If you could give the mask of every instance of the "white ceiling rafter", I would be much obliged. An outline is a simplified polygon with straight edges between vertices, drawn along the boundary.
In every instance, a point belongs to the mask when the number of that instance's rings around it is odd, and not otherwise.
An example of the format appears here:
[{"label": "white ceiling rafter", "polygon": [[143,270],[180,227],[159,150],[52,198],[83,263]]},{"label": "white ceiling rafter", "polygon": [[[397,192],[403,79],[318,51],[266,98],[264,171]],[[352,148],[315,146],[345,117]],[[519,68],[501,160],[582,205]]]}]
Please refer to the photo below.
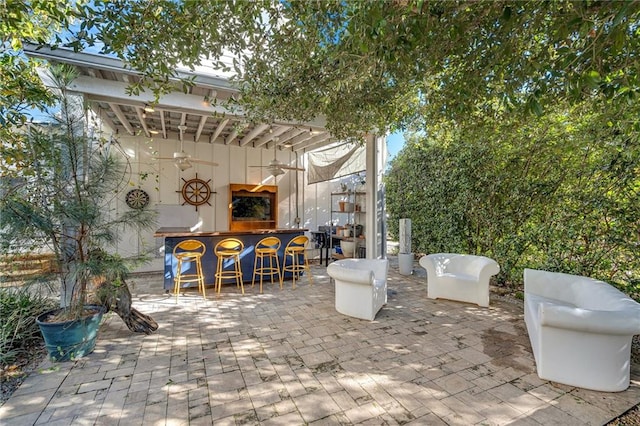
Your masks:
[{"label": "white ceiling rafter", "polygon": [[97,113],[100,120],[109,127],[112,131],[112,132],[117,133],[118,130],[117,127],[113,121],[104,109],[98,106],[93,109],[98,111],[97,112]]},{"label": "white ceiling rafter", "polygon": [[114,103],[108,103],[109,106],[116,116],[120,121],[122,125],[125,129],[130,135],[134,135],[134,130],[130,123],[118,105]]},{"label": "white ceiling rafter", "polygon": [[315,136],[309,140],[299,145],[293,147],[293,150],[297,152],[301,151],[306,152],[322,146],[325,146],[336,142],[336,140],[332,138],[329,134],[321,134]]},{"label": "white ceiling rafter", "polygon": [[290,130],[291,128],[287,126],[279,126],[272,129],[272,132],[266,134],[254,143],[254,148],[258,148],[266,144],[271,141],[274,137],[278,137],[284,133]]},{"label": "white ceiling rafter", "polygon": [[209,143],[214,143],[215,141],[222,132],[227,125],[229,123],[230,119],[226,118],[219,123],[212,134],[211,135],[209,139]]},{"label": "white ceiling rafter", "polygon": [[208,117],[206,115],[202,115],[200,119],[194,138],[194,141],[197,143],[200,138],[205,125]]},{"label": "white ceiling rafter", "polygon": [[234,127],[230,134],[225,138],[224,143],[226,145],[228,145],[232,143],[234,139],[238,136],[238,129],[235,127]]},{"label": "white ceiling rafter", "polygon": [[240,146],[245,146],[248,144],[255,138],[270,127],[268,124],[258,124],[245,136],[243,138],[240,142]]},{"label": "white ceiling rafter", "polygon": [[302,132],[286,141],[285,142],[287,145],[292,146],[298,145],[311,139],[312,139],[312,136],[308,131],[304,130]]},{"label": "white ceiling rafter", "polygon": [[298,128],[294,127],[292,128],[291,128],[279,138],[282,145],[286,144],[292,139],[304,132]]},{"label": "white ceiling rafter", "polygon": [[135,110],[143,130],[146,136],[146,137],[150,138],[151,137],[149,129],[147,125],[146,120],[144,116],[145,114],[143,109],[139,107],[136,107]]}]

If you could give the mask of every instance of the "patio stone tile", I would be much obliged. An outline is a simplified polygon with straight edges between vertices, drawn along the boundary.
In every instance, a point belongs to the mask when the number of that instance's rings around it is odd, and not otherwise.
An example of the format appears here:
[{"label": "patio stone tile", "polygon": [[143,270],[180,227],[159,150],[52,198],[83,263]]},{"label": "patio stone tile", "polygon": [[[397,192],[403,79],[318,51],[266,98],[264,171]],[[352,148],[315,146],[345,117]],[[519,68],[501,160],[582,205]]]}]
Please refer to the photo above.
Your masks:
[{"label": "patio stone tile", "polygon": [[441,426],[446,426],[447,424],[441,418],[436,415],[432,413],[427,414],[423,415],[408,423],[405,424],[410,425],[420,425]]},{"label": "patio stone tile", "polygon": [[502,402],[503,403],[494,404],[486,406],[479,410],[480,413],[488,419],[491,419],[491,424],[501,425],[504,424],[509,424],[514,421],[518,418],[522,416],[522,412],[518,411],[510,405],[506,403]]},{"label": "patio stone tile", "polygon": [[320,425],[349,424],[487,424],[601,424],[640,402],[639,366],[632,365],[634,381],[628,391],[612,394],[584,390],[538,379],[523,320],[522,306],[492,298],[490,308],[444,300],[426,299],[425,276],[402,277],[390,267],[388,303],[371,323],[337,314],[334,308],[334,290],[322,268],[314,265],[314,287],[303,280],[295,291],[266,285],[262,296],[249,287],[244,297],[230,285],[219,298],[212,293],[206,302],[194,291],[186,291],[177,305],[174,298],[162,291],[160,274],[135,280],[134,303],[138,309],[152,316],[161,325],[157,332],[146,337],[131,333],[117,316],[106,317],[94,354],[72,363],[55,364],[45,361],[38,372],[31,375],[0,410],[0,417],[26,424],[177,424],[307,424]]},{"label": "patio stone tile", "polygon": [[308,367],[318,366],[319,364],[328,363],[334,360],[332,356],[326,352],[322,350],[319,351],[305,354],[301,354],[301,357],[305,365],[310,366]]},{"label": "patio stone tile", "polygon": [[133,382],[131,383],[129,387],[129,391],[133,393],[134,392],[142,391],[146,393],[150,388],[150,380],[145,380],[147,381]]},{"label": "patio stone tile", "polygon": [[457,373],[453,373],[433,380],[433,382],[442,388],[446,392],[450,395],[454,395],[458,393],[468,389],[474,386],[474,385]]},{"label": "patio stone tile", "polygon": [[[449,405],[444,404],[442,401],[438,400],[437,401],[429,402],[428,407],[430,411],[441,419],[455,419],[456,413]],[[409,409],[410,412],[414,410]],[[419,418],[420,416],[415,415]]]},{"label": "patio stone tile", "polygon": [[166,404],[162,404],[158,403],[159,404],[146,405],[144,412],[143,420],[145,424],[152,424],[160,422],[165,422],[167,414],[167,408]]},{"label": "patio stone tile", "polygon": [[291,381],[288,381],[283,383],[289,396],[294,397],[305,395],[307,392],[306,388],[299,381],[295,380]]},{"label": "patio stone tile", "polygon": [[359,406],[357,403],[349,394],[349,393],[343,390],[338,392],[331,393],[330,395],[334,402],[340,407],[342,411],[345,411]]},{"label": "patio stone tile", "polygon": [[117,378],[121,377],[125,377],[133,375],[134,369],[133,367],[121,368],[117,368],[116,366],[116,368],[105,371],[104,378],[107,379]]},{"label": "patio stone tile", "polygon": [[108,380],[103,380],[85,383],[80,386],[77,392],[80,394],[94,391],[104,389],[108,389],[111,384],[111,379],[106,379]]},{"label": "patio stone tile", "polygon": [[311,393],[297,397],[293,397],[293,401],[305,422],[309,423],[319,419],[321,419],[342,411],[341,409],[326,392],[322,391]]},{"label": "patio stone tile", "polygon": [[193,401],[193,407],[190,401],[189,413],[189,417],[190,421],[196,419],[203,417],[210,417],[211,413],[211,408],[209,404],[207,399],[197,401]]},{"label": "patio stone tile", "polygon": [[565,393],[553,386],[548,383],[544,383],[543,385],[539,386],[528,391],[531,394],[543,401],[549,404]]},{"label": "patio stone tile", "polygon": [[583,426],[586,424],[584,420],[574,417],[554,406],[548,405],[539,409],[537,409],[525,414],[528,419],[536,421],[542,425],[547,425],[554,424],[566,426]]},{"label": "patio stone tile", "polygon": [[266,426],[287,426],[297,424],[304,424],[304,421],[301,415],[297,412],[290,412],[279,416],[276,416],[264,421],[262,424]]},{"label": "patio stone tile", "polygon": [[498,398],[488,392],[480,390],[476,388],[473,388],[466,391],[461,392],[455,395],[456,398],[471,407],[475,407],[474,410],[479,411],[481,407],[498,404],[502,401]]},{"label": "patio stone tile", "polygon": [[630,389],[626,392],[618,393],[595,392],[577,388],[570,393],[591,406],[600,408],[611,415],[611,418],[615,417],[624,407],[630,407],[638,397],[640,393],[638,389]]},{"label": "patio stone tile", "polygon": [[306,368],[303,368],[295,371],[297,377],[299,381],[306,390],[311,392],[315,390],[321,389],[321,384],[315,377],[312,371]]},{"label": "patio stone tile", "polygon": [[349,420],[353,424],[365,424],[367,420],[373,419],[384,414],[384,409],[374,402],[371,402],[364,405],[358,406],[360,407],[350,409],[345,411],[344,414]]},{"label": "patio stone tile", "polygon": [[257,417],[252,405],[251,400],[247,399],[242,399],[237,401],[236,401],[225,404],[213,406],[210,407],[212,420],[217,423],[219,419],[223,419],[230,416],[237,416],[235,415],[245,417],[249,414],[246,413],[253,413],[253,416]]},{"label": "patio stone tile", "polygon": [[555,401],[557,403],[556,407],[574,417],[583,421],[585,425],[599,425],[604,423],[610,419],[612,416],[602,409],[598,407],[589,404],[585,401],[572,394],[564,394]]},{"label": "patio stone tile", "polygon": [[212,423],[211,417],[207,415],[190,419],[188,423],[190,426],[210,426]]},{"label": "patio stone tile", "polygon": [[[519,388],[525,391],[529,391],[545,384],[545,381],[539,378],[536,373],[530,373],[515,380],[511,383]],[[531,367],[534,369],[536,367]]]},{"label": "patio stone tile", "polygon": [[540,423],[526,414],[523,414],[522,416],[514,418],[514,419],[510,421],[509,425],[512,426],[540,426]]},{"label": "patio stone tile", "polygon": [[243,389],[245,385],[243,377],[240,371],[231,371],[233,372],[219,374],[207,377],[208,383],[210,389],[214,389],[216,392],[232,390]]}]

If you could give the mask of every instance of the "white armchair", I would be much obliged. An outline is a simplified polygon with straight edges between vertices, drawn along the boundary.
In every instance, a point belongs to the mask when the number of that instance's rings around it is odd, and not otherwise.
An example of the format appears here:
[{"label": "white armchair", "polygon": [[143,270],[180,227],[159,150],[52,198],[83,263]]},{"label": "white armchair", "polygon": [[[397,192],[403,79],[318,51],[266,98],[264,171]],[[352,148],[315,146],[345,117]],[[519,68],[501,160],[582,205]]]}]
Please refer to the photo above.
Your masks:
[{"label": "white armchair", "polygon": [[387,301],[387,281],[388,259],[342,259],[328,265],[327,272],[335,281],[335,307],[337,311],[345,315],[372,321],[378,312]]},{"label": "white armchair", "polygon": [[498,263],[491,259],[483,256],[443,253],[425,255],[419,260],[419,264],[427,270],[427,297],[434,299],[441,298],[477,304],[483,307],[489,307],[489,283],[490,277],[497,274],[500,270]]},{"label": "white armchair", "polygon": [[524,269],[524,305],[525,321],[536,363],[537,371],[540,378],[583,388],[607,392],[625,391],[630,383],[630,354],[633,335],[640,334],[640,305],[632,299],[609,284],[592,278],[562,273],[530,269]]}]

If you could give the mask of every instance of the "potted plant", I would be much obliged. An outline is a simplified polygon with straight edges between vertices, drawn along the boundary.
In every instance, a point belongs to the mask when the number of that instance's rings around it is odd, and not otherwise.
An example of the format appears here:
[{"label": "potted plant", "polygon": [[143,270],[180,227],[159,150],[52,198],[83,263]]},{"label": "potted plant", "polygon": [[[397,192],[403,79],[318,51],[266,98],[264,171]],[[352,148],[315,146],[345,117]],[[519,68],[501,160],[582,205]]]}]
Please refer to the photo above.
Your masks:
[{"label": "potted plant", "polygon": [[[93,350],[99,324],[106,305],[113,304],[113,295],[124,299],[129,294],[125,279],[132,262],[140,259],[124,259],[110,251],[122,231],[132,228],[137,229],[153,226],[153,213],[142,209],[127,209],[121,213],[114,209],[114,200],[128,188],[130,170],[124,154],[116,141],[103,139],[88,120],[81,98],[64,90],[77,75],[75,68],[67,65],[52,66],[50,71],[58,104],[53,123],[45,125],[27,125],[15,130],[11,147],[3,146],[3,157],[11,159],[2,166],[2,187],[0,191],[0,237],[2,253],[51,252],[55,258],[54,278],[60,285],[60,308],[43,314],[38,317],[50,357],[54,360],[65,360],[86,355]],[[96,284],[100,287],[99,298],[103,303],[91,303],[90,296]],[[152,319],[142,316],[153,328]]]}]

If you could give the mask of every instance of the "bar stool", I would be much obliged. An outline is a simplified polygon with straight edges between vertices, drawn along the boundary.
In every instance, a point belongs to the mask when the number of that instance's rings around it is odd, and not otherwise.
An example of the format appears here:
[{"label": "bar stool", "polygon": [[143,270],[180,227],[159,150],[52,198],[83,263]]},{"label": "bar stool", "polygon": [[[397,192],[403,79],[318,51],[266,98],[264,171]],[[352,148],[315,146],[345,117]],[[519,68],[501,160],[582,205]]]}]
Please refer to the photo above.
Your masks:
[{"label": "bar stool", "polygon": [[[287,271],[292,272],[293,278],[293,282],[292,289],[295,289],[296,283],[296,279],[299,279],[301,273],[305,271],[308,273],[310,285],[313,285],[311,273],[306,252],[307,247],[309,243],[309,238],[303,235],[295,237],[286,245],[284,253],[283,266],[283,271],[281,275],[281,289],[285,273]],[[291,256],[291,264],[287,266],[287,258]]]},{"label": "bar stool", "polygon": [[[240,255],[244,249],[244,244],[240,240],[233,238],[228,238],[220,241],[215,245],[214,252],[217,257],[217,267],[215,275],[215,286],[219,295],[221,290],[223,279],[230,278],[235,278],[237,286],[241,288],[243,296],[244,294],[244,290],[242,272],[240,262]],[[225,261],[229,261],[233,263],[233,270],[224,271]]]},{"label": "bar stool", "polygon": [[[204,280],[204,275],[202,269],[201,259],[206,251],[206,245],[199,240],[190,239],[179,242],[173,249],[173,255],[177,260],[177,271],[174,280],[174,292],[176,296],[176,304],[178,301],[179,291],[183,283],[194,282],[198,282],[198,290],[202,292],[203,298],[206,299]],[[182,274],[183,263],[185,262],[190,263],[195,262],[196,273]]]},{"label": "bar stool", "polygon": [[[280,287],[282,290],[282,282],[278,255],[278,251],[281,245],[280,239],[276,237],[271,236],[261,239],[255,246],[255,253],[253,274],[252,283],[253,288],[256,276],[256,275],[260,275],[260,293],[263,293],[263,276],[270,276],[271,284],[274,284],[273,278],[276,274],[281,285]],[[265,266],[265,258],[268,258],[268,266]]]},{"label": "bar stool", "polygon": [[325,253],[324,257],[325,261],[325,266],[328,266],[330,244],[328,234],[324,231],[320,231],[316,232],[312,231],[311,233],[313,237],[311,241],[315,243],[315,248],[320,250],[320,266],[323,262],[323,250]]}]

